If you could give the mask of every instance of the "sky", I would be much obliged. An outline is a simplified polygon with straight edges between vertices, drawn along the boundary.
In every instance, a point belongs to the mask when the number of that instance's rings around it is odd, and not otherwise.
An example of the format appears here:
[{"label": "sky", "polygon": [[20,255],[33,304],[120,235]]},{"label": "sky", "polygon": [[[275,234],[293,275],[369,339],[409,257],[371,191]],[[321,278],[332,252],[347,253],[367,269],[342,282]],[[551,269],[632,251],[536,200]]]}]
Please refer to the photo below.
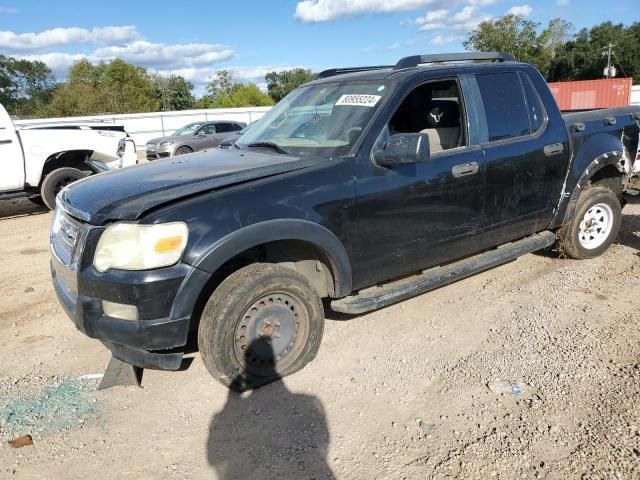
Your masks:
[{"label": "sky", "polygon": [[219,68],[231,70],[238,81],[255,81],[264,89],[264,74],[270,71],[302,67],[318,71],[324,68],[395,63],[400,58],[407,55],[463,51],[462,41],[479,22],[511,12],[546,25],[550,18],[560,17],[572,23],[576,30],[606,21],[628,24],[638,20],[637,0],[618,0],[610,4],[594,0],[545,0],[541,1],[505,0],[274,0],[198,1],[178,0],[162,2],[148,0],[70,1],[15,0],[11,2],[0,0],[0,54],[47,62],[59,81],[63,80],[70,64],[83,57],[97,63],[118,57],[156,72],[181,75],[194,84],[199,93]]}]

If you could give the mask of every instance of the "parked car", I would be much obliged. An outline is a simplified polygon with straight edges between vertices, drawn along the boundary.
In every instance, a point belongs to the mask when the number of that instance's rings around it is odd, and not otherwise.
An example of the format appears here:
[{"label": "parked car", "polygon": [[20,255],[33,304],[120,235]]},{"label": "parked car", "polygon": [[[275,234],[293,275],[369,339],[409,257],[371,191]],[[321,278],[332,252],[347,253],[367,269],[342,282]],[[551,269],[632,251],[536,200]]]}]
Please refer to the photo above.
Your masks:
[{"label": "parked car", "polygon": [[155,138],[148,141],[146,145],[147,159],[152,160],[191,153],[211,148],[218,147],[220,141],[231,133],[242,130],[246,125],[245,123],[233,121],[214,121],[210,122],[193,122],[179,129],[169,136]]},{"label": "parked car", "polygon": [[631,181],[640,125],[640,106],[562,115],[543,77],[533,66],[515,61],[504,53],[470,53],[405,57],[394,66],[332,69],[286,96],[237,142],[238,149],[215,149],[172,162],[157,162],[85,179],[61,191],[51,233],[52,277],[57,296],[75,325],[88,336],[100,339],[116,358],[142,368],[179,369],[190,332],[197,336],[201,356],[210,374],[224,385],[240,390],[257,386],[302,369],[318,352],[324,327],[323,297],[338,312],[358,314],[383,307],[512,260],[525,253],[556,246],[568,257],[584,260],[602,254],[618,235],[625,190]]},{"label": "parked car", "polygon": [[219,148],[225,149],[228,148],[232,148],[236,141],[253,125],[257,122],[257,120],[248,124],[240,130],[224,138],[219,144]]},{"label": "parked car", "polygon": [[58,192],[65,186],[72,182],[91,174],[120,168],[137,162],[135,145],[121,125],[97,123],[42,123],[16,127],[4,107],[0,105],[0,188],[0,199],[9,199],[19,197],[26,197],[38,204],[44,204],[52,210],[55,206],[55,199]]}]

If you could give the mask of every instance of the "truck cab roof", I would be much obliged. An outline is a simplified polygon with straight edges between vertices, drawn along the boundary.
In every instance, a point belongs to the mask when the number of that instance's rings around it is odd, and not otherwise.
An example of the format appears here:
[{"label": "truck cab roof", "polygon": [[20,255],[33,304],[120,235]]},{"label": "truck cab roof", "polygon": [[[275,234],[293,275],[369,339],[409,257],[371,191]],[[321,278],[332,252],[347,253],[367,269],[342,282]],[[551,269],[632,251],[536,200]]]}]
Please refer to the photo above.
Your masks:
[{"label": "truck cab roof", "polygon": [[463,53],[428,55],[419,55],[401,58],[395,65],[389,65],[337,68],[328,69],[319,73],[317,79],[307,84],[313,85],[338,81],[379,81],[392,79],[401,82],[417,74],[428,72],[440,72],[454,68],[466,70],[485,69],[495,69],[498,65],[508,64],[511,68],[515,66],[531,66],[528,64],[517,62],[509,55],[501,52],[468,52]]}]

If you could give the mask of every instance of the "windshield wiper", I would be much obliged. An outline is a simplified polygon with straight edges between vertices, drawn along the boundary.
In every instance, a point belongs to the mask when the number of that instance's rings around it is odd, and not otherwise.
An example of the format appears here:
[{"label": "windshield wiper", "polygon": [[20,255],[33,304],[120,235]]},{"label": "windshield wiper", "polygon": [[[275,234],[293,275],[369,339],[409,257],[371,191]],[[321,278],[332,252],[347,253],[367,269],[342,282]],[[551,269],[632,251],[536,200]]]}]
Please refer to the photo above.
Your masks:
[{"label": "windshield wiper", "polygon": [[255,147],[259,148],[261,147],[273,149],[275,151],[282,154],[288,154],[289,152],[281,147],[281,146],[273,142],[265,141],[263,142],[257,142],[251,143],[246,146],[251,147]]}]

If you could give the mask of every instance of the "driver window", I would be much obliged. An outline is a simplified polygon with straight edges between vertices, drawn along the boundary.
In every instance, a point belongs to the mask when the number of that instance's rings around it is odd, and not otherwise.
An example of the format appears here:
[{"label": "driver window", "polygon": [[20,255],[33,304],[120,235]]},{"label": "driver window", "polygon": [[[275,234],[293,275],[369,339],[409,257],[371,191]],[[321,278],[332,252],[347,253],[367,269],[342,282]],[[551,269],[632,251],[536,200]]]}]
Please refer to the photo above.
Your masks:
[{"label": "driver window", "polygon": [[208,124],[210,125],[206,125],[199,130],[198,134],[203,134],[208,135],[215,134],[216,132],[216,126],[213,124]]},{"label": "driver window", "polygon": [[389,135],[400,133],[425,133],[429,136],[430,152],[432,154],[466,145],[464,124],[461,109],[462,102],[458,85],[455,80],[446,80],[442,81],[429,82],[416,87],[404,100],[398,108],[389,123]]}]

